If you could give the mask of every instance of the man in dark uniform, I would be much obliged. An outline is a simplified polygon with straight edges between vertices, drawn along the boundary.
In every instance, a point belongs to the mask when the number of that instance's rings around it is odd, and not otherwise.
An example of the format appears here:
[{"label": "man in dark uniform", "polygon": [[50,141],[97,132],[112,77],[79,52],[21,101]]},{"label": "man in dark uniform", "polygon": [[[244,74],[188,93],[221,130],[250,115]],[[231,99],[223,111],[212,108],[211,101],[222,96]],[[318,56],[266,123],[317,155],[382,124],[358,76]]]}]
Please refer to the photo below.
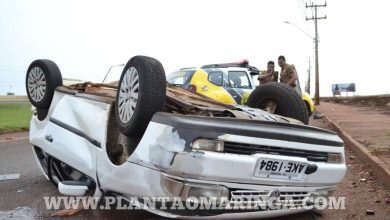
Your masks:
[{"label": "man in dark uniform", "polygon": [[269,61],[267,65],[267,70],[265,71],[261,71],[259,76],[258,79],[260,81],[260,85],[262,85],[266,84],[270,82],[277,82],[278,80],[278,72],[273,70],[275,65],[273,61]]},{"label": "man in dark uniform", "polygon": [[296,82],[298,79],[297,70],[296,72],[295,66],[291,64],[291,65],[286,63],[286,60],[284,56],[279,56],[278,61],[278,63],[281,68],[280,78],[280,82],[287,84],[294,88],[297,86]]}]

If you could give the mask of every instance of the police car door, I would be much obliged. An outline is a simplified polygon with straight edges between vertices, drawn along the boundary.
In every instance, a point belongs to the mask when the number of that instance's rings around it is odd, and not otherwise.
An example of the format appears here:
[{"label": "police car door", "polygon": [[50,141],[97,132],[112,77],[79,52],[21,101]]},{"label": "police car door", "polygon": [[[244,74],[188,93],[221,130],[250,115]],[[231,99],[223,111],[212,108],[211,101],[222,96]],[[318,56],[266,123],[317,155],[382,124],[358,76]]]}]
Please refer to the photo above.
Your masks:
[{"label": "police car door", "polygon": [[238,104],[245,104],[249,95],[254,88],[252,88],[254,84],[253,85],[252,79],[248,76],[248,72],[244,69],[240,68],[234,69],[236,68],[229,68],[225,71],[227,71],[227,81],[226,89],[236,102]]}]

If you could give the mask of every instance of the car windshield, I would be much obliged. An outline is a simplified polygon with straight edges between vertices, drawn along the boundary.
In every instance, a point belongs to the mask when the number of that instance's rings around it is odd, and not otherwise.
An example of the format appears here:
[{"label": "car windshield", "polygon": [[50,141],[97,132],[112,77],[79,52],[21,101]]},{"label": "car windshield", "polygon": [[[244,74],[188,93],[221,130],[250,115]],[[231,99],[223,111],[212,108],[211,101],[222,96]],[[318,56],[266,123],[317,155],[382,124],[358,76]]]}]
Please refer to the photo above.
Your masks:
[{"label": "car windshield", "polygon": [[174,72],[168,75],[167,80],[170,84],[179,85],[183,85],[188,82],[191,78],[195,70],[181,70]]}]

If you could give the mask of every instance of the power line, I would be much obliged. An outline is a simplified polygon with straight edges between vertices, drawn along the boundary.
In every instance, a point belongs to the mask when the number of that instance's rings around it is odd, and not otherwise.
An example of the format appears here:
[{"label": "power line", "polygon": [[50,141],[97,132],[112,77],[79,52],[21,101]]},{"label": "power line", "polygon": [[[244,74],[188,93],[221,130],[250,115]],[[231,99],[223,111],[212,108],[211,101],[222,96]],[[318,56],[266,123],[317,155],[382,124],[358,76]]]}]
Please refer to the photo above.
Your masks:
[{"label": "power line", "polygon": [[315,43],[315,93],[314,97],[316,106],[320,104],[319,96],[320,98],[319,91],[319,70],[318,51],[318,43],[319,39],[318,32],[318,20],[325,19],[327,18],[326,15],[322,17],[318,17],[317,10],[319,8],[324,7],[324,9],[327,5],[325,1],[325,3],[321,5],[313,4],[313,2],[311,2],[308,6],[306,2],[306,8],[310,8],[313,10],[314,8],[314,15],[313,15],[309,18],[306,17],[306,20],[312,20],[314,21],[315,29],[315,35],[314,39]]},{"label": "power line", "polygon": [[305,18],[307,17],[306,9],[303,7],[304,3],[304,0],[301,0],[302,5],[303,12],[304,10]]},{"label": "power line", "polygon": [[0,71],[4,71],[19,72],[26,72],[26,70],[20,70],[5,68],[0,68]]},{"label": "power line", "polygon": [[24,84],[24,81],[18,81],[20,82],[12,81],[0,81],[0,84]]},{"label": "power line", "polygon": [[[311,9],[311,16],[315,15],[314,14],[314,10],[313,7],[309,9]],[[309,0],[309,5],[313,5],[313,4],[312,0]]]},{"label": "power line", "polygon": [[297,0],[298,4],[298,5],[302,19],[306,19],[304,18],[307,17],[305,8],[303,6],[303,0]]},{"label": "power line", "polygon": [[[306,19],[308,16],[307,12],[306,14],[305,4],[304,0],[297,0],[300,12],[301,15],[303,20],[307,20]],[[310,29],[309,28],[307,24],[305,26],[306,30]]]},{"label": "power line", "polygon": [[22,86],[23,85],[18,86],[4,85],[0,85],[0,87],[7,88],[12,88],[17,87],[21,88],[22,87],[26,87],[24,85]]}]

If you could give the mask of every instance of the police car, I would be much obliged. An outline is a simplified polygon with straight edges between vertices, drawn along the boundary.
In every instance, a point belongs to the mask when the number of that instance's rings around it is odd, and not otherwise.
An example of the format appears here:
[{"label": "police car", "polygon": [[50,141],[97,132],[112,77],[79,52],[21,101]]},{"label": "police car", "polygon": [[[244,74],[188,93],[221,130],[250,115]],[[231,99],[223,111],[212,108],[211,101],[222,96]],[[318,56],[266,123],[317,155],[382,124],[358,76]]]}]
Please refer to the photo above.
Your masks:
[{"label": "police car", "polygon": [[[287,86],[280,83],[272,83],[258,87],[257,79],[259,75],[260,71],[255,67],[248,65],[248,61],[245,60],[240,62],[235,63],[213,64],[201,66],[200,68],[193,67],[189,68],[183,68],[178,71],[172,73],[168,76],[167,81],[172,84],[177,85],[194,92],[201,94],[210,98],[224,103],[231,104],[247,105],[251,107],[260,108],[274,114],[295,118],[307,124],[309,116],[314,112],[314,105],[309,95],[305,92],[300,91],[299,79],[295,91]],[[299,101],[295,96],[300,96]]]}]

